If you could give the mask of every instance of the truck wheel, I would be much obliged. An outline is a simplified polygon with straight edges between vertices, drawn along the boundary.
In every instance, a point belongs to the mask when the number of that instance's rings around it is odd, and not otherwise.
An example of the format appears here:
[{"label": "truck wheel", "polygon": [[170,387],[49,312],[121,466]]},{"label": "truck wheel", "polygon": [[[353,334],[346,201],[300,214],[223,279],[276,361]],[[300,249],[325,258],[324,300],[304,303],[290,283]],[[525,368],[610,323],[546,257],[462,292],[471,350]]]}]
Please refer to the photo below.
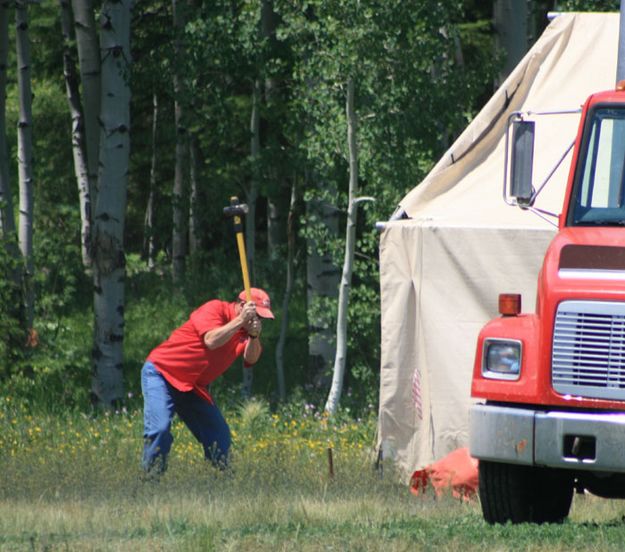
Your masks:
[{"label": "truck wheel", "polygon": [[562,523],[567,517],[569,513],[573,497],[574,489],[574,479],[570,471],[545,468],[533,468],[533,473],[535,498],[533,506],[533,517],[532,521],[536,523]]},{"label": "truck wheel", "polygon": [[573,494],[573,478],[566,471],[485,461],[479,461],[479,492],[484,518],[489,523],[521,523],[525,522],[540,523],[560,523],[568,516]]}]

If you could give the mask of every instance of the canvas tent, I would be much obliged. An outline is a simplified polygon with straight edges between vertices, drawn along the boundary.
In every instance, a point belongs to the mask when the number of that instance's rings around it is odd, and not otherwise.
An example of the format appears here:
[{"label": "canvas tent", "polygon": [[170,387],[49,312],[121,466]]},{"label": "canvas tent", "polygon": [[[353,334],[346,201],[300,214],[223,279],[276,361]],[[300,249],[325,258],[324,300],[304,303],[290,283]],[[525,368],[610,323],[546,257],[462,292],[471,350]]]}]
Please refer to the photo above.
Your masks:
[{"label": "canvas tent", "polygon": [[[406,476],[468,443],[468,412],[470,404],[470,385],[478,330],[489,320],[497,315],[497,294],[504,292],[521,293],[525,312],[534,308],[537,275],[546,249],[555,232],[555,227],[535,214],[506,205],[502,199],[505,125],[509,114],[514,111],[543,111],[579,108],[590,93],[615,87],[619,14],[575,14],[557,16],[526,56],[426,178],[401,201],[400,208],[410,218],[385,222],[380,239],[380,264],[382,349],[378,440],[384,456],[394,458]],[[579,114],[537,117],[536,130],[537,137],[534,161],[534,179],[538,184],[544,180],[575,137]],[[568,155],[539,198],[537,207],[559,214],[571,155]]]}]

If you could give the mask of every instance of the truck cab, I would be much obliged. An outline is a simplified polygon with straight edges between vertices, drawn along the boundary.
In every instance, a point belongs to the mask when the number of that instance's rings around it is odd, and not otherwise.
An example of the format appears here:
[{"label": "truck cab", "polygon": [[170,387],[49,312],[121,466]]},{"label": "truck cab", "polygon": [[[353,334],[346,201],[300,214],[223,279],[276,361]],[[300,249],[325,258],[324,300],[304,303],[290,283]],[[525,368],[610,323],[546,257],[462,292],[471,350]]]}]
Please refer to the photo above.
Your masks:
[{"label": "truck cab", "polygon": [[[560,522],[568,516],[574,490],[611,498],[625,498],[625,81],[612,90],[591,95],[582,108],[562,210],[557,220],[558,232],[548,248],[538,278],[535,312],[523,313],[519,295],[513,293],[500,295],[500,316],[486,324],[478,336],[471,392],[476,401],[470,411],[470,452],[479,462],[480,496],[484,517],[489,523]],[[530,211],[537,194],[531,182],[534,127],[524,114],[516,114],[512,124],[512,146],[510,150],[510,186],[503,184],[516,206]]]}]

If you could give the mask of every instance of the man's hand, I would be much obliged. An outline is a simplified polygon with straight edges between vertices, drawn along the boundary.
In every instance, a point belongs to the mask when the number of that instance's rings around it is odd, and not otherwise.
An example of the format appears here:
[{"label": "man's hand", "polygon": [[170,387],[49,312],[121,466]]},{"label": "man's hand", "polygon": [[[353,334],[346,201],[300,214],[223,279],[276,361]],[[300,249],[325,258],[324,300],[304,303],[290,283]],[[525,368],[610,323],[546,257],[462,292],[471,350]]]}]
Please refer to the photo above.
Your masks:
[{"label": "man's hand", "polygon": [[260,318],[256,315],[252,319],[245,323],[243,327],[247,331],[249,339],[247,341],[244,353],[244,359],[248,365],[254,365],[258,360],[262,351],[262,347],[258,338],[261,332],[262,326]]},{"label": "man's hand", "polygon": [[258,316],[252,320],[249,324],[245,326],[246,331],[250,336],[255,338],[259,336],[261,332],[262,328],[262,324],[260,319]]},{"label": "man's hand", "polygon": [[262,327],[260,319],[256,312],[256,304],[253,302],[248,302],[243,305],[240,315],[242,322],[242,326],[251,337],[259,337]]},{"label": "man's hand", "polygon": [[251,301],[243,304],[241,308],[240,317],[244,327],[247,324],[253,321],[253,319],[258,317],[256,310],[256,304]]}]

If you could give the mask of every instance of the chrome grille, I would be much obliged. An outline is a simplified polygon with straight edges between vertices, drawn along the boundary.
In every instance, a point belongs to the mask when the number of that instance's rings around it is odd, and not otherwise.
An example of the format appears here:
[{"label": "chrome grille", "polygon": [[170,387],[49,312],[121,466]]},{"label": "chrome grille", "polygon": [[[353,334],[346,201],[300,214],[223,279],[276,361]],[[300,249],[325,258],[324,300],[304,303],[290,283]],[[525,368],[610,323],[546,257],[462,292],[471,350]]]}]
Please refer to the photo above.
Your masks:
[{"label": "chrome grille", "polygon": [[567,301],[560,304],[557,311],[554,330],[552,360],[552,383],[554,390],[560,393],[586,397],[625,400],[625,303],[605,302]]}]

